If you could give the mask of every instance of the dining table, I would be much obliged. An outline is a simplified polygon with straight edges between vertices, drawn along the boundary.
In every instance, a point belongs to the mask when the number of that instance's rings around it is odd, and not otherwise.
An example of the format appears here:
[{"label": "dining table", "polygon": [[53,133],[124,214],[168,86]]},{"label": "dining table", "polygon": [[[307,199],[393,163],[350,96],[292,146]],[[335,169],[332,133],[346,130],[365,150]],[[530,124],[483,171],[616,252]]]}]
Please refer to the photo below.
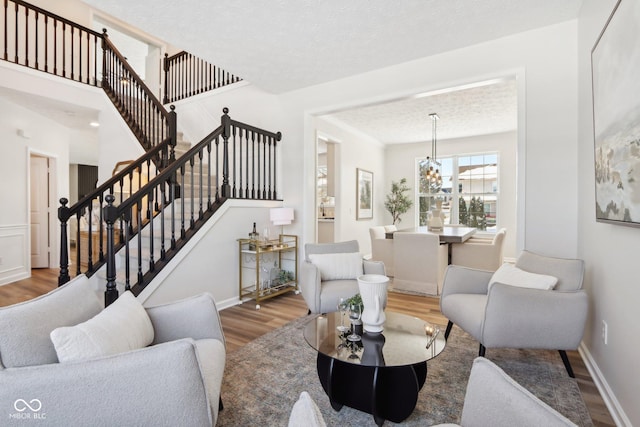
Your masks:
[{"label": "dining table", "polygon": [[451,244],[463,243],[476,233],[477,228],[460,226],[445,226],[438,230],[429,230],[427,226],[420,226],[411,228],[401,229],[394,231],[386,232],[384,236],[388,239],[393,239],[394,233],[401,232],[421,233],[430,234],[438,234],[441,244],[448,244],[448,264],[451,264],[452,250]]}]

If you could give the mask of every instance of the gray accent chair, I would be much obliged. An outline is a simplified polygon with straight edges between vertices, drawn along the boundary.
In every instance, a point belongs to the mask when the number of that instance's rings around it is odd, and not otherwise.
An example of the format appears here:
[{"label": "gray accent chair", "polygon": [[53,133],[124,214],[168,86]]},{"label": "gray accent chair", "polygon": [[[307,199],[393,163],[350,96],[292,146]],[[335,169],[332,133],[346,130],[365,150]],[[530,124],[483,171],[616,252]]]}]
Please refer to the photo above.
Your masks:
[{"label": "gray accent chair", "polygon": [[575,377],[565,351],[577,349],[583,337],[588,307],[588,298],[583,286],[584,264],[582,260],[547,257],[524,250],[517,260],[515,266],[526,272],[549,275],[559,279],[553,291],[512,286],[501,283],[488,287],[493,272],[450,265],[445,275],[440,304],[442,314],[449,319],[445,334],[446,340],[454,323],[480,342],[479,356],[484,356],[486,348],[522,348],[558,350],[569,375]]},{"label": "gray accent chair", "polygon": [[[479,357],[474,360],[467,386],[460,424],[463,427],[484,427],[488,426],[497,427],[536,427],[540,426],[551,427],[577,426],[517,383],[495,364],[484,358]],[[441,424],[439,426],[454,426],[457,424]]]},{"label": "gray accent chair", "polygon": [[[51,331],[61,326],[72,326],[92,318],[104,308],[85,275],[81,275],[47,294],[29,301],[0,309],[0,411],[3,415],[3,425],[24,425],[24,414],[34,417],[39,414],[36,424],[43,426],[105,425],[215,425],[218,416],[220,391],[226,358],[224,337],[215,303],[209,293],[171,303],[146,309],[154,329],[154,342],[148,347],[123,353],[80,361],[59,363],[50,335]],[[18,400],[32,403],[33,413]]]},{"label": "gray accent chair", "polygon": [[[355,277],[351,279],[322,281],[320,270],[309,260],[309,255],[314,254],[347,253],[359,253],[359,245],[357,240],[335,243],[305,243],[305,258],[301,265],[301,274],[299,287],[310,313],[325,313],[337,311],[337,305],[341,296],[347,298],[359,293],[358,283]],[[385,274],[385,268],[383,263],[374,261],[363,260],[363,274]]]}]

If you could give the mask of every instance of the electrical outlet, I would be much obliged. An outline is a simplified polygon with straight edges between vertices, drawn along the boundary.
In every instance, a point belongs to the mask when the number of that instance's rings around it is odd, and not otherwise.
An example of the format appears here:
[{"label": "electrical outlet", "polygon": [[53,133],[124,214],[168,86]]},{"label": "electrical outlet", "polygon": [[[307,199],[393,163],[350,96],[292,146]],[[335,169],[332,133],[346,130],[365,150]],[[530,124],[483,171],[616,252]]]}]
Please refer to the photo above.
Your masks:
[{"label": "electrical outlet", "polygon": [[606,322],[607,321],[602,320],[602,340],[604,345],[607,345],[608,343],[608,326]]}]

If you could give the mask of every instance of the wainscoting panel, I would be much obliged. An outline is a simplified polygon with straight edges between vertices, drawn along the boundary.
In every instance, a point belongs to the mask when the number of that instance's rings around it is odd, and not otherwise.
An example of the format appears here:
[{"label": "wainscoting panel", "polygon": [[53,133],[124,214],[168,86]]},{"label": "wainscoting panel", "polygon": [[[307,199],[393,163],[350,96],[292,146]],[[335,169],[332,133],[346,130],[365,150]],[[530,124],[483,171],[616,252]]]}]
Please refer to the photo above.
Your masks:
[{"label": "wainscoting panel", "polygon": [[26,278],[30,276],[29,265],[29,258],[27,241],[28,225],[18,225],[0,226],[0,285],[2,285]]}]

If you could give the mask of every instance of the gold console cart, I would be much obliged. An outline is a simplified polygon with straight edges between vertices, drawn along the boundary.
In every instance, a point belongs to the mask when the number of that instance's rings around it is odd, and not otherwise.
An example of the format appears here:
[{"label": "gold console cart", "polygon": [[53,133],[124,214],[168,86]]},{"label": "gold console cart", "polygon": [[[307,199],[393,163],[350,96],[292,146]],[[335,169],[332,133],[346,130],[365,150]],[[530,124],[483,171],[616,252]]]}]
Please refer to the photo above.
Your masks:
[{"label": "gold console cart", "polygon": [[248,298],[256,300],[256,309],[260,309],[261,301],[292,291],[298,293],[298,264],[297,260],[298,246],[298,239],[296,235],[281,234],[278,239],[265,241],[264,240],[238,239],[239,249],[239,297],[241,302]]}]

